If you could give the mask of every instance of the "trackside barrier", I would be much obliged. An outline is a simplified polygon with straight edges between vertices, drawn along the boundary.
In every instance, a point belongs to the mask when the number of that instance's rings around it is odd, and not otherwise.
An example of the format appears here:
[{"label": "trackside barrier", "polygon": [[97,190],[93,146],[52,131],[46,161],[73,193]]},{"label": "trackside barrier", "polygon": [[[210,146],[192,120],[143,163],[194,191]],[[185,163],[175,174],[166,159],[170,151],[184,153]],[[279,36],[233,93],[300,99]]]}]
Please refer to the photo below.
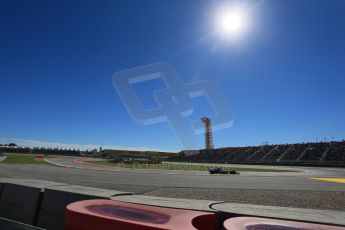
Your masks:
[{"label": "trackside barrier", "polygon": [[45,230],[41,228],[40,228],[25,224],[21,223],[11,220],[3,218],[0,217],[0,229],[3,230]]},{"label": "trackside barrier", "polygon": [[110,199],[111,196],[126,194],[130,194],[124,192],[109,190],[93,188],[81,186],[65,185],[61,186],[57,186],[51,187],[46,189],[44,193],[42,202],[37,221],[37,226],[51,230],[59,230],[63,229],[66,207],[69,204],[78,201],[94,199]]},{"label": "trackside barrier", "polygon": [[279,220],[263,218],[247,217],[237,217],[228,219],[224,223],[224,230],[239,230],[262,229],[279,229],[290,230],[303,229],[324,230],[345,230],[345,227],[341,227],[319,224],[315,224],[299,222],[291,221]]},{"label": "trackside barrier", "polygon": [[[247,204],[225,203],[214,201],[179,199],[133,195],[123,192],[79,186],[73,186],[59,183],[44,181],[0,178],[0,223],[0,230],[14,229],[13,225],[20,228],[15,229],[38,229],[30,224],[49,230],[58,230],[63,229],[66,209],[67,205],[76,201],[95,199],[108,199],[108,202],[118,202],[126,206],[117,204],[115,210],[113,205],[86,209],[91,215],[87,218],[81,217],[86,213],[72,212],[71,217],[77,217],[79,221],[88,223],[91,216],[90,224],[98,224],[99,219],[106,220],[103,224],[113,223],[114,220],[121,224],[120,228],[116,228],[111,224],[111,229],[126,229],[126,224],[130,225],[129,229],[136,229],[132,226],[141,226],[137,229],[175,229],[179,230],[188,229],[215,229],[216,218],[219,222],[218,229],[223,229],[223,222],[230,218],[243,217],[250,218],[254,217],[271,218],[273,222],[279,219],[289,222],[306,222],[320,225],[311,225],[315,229],[324,230],[314,226],[327,225],[327,230],[344,229],[345,225],[345,213],[343,212],[321,210],[279,207]],[[99,225],[96,228],[82,225],[72,229],[103,229],[108,226]],[[182,225],[174,225],[174,223],[186,223]],[[193,216],[196,212],[201,215]]]},{"label": "trackside barrier", "polygon": [[54,185],[58,185],[58,183],[47,182],[34,180],[22,180],[2,179],[2,190],[0,196],[0,217],[9,219],[31,225],[35,225],[35,219],[36,217],[41,196],[41,192],[45,187]]},{"label": "trackside barrier", "polygon": [[4,184],[3,185],[7,183],[12,184],[20,185],[25,186],[38,188],[42,188],[41,189],[43,192],[45,188],[49,187],[66,185],[67,184],[63,183],[48,181],[31,179],[20,179],[4,178],[0,178],[0,183]]},{"label": "trackside barrier", "polygon": [[231,203],[219,203],[211,206],[211,208],[218,212],[219,221],[223,222],[229,218],[246,216],[249,217],[258,217],[278,219],[306,222],[344,226],[345,226],[345,212],[332,211],[326,210],[307,209],[295,208],[268,206],[247,204]]},{"label": "trackside barrier", "polygon": [[5,183],[3,187],[3,190],[1,194],[0,207],[0,216],[9,219],[13,220],[32,225],[34,224],[35,215],[37,210],[37,204],[39,200],[41,189],[39,188],[28,187],[20,185],[10,184]]},{"label": "trackside barrier", "polygon": [[170,229],[183,230],[190,230],[194,229],[207,230],[216,230],[216,217],[214,213],[176,209],[142,205],[135,204],[110,200],[88,200],[73,203],[67,206],[67,210],[65,222],[65,230],[87,230],[91,229],[114,230],[166,230]]}]

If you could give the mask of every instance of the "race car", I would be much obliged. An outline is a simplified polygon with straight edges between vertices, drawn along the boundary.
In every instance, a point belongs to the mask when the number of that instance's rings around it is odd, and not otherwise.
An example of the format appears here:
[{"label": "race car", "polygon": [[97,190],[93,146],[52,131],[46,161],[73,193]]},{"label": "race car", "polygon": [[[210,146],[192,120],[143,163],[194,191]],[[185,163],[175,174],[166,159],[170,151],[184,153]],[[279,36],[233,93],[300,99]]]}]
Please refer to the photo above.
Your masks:
[{"label": "race car", "polygon": [[211,174],[238,174],[240,173],[234,170],[231,170],[227,171],[229,170],[224,170],[221,168],[216,168],[214,169],[210,169],[209,172]]}]

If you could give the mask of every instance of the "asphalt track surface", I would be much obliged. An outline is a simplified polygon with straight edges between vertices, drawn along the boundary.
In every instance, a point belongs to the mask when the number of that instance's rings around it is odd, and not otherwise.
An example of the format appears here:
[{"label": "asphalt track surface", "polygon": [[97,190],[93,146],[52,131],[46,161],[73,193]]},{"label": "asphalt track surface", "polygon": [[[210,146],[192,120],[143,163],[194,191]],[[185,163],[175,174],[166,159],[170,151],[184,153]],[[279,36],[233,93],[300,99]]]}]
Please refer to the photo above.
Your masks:
[{"label": "asphalt track surface", "polygon": [[[177,171],[132,169],[128,169],[86,164],[82,163],[76,157],[59,157],[48,159],[52,163],[62,165],[58,167],[46,165],[20,165],[0,164],[0,175],[11,178],[36,179],[67,183],[71,184],[125,191],[140,194],[174,197],[196,198],[218,200],[255,203],[260,204],[268,204],[278,194],[279,201],[274,201],[283,206],[287,206],[332,209],[345,211],[345,183],[340,183],[314,179],[312,178],[345,178],[345,168],[290,167],[264,166],[264,168],[280,169],[284,168],[298,170],[298,172],[243,172],[239,175],[210,175],[205,172]],[[282,201],[280,197],[285,197],[287,201]],[[247,167],[242,165],[238,167]]]},{"label": "asphalt track surface", "polygon": [[311,179],[320,177],[335,178],[345,178],[345,168],[339,168],[282,167],[272,166],[255,166],[259,167],[279,169],[283,168],[300,170],[300,172],[243,172],[239,175],[208,175],[208,172],[178,171],[131,169],[108,167],[79,163],[78,158],[72,157],[59,157],[48,160],[53,163],[63,165],[69,167],[54,167],[43,165],[6,165],[4,164],[0,166],[0,175],[16,178],[42,179],[54,181],[79,184],[83,185],[129,191],[139,193],[146,190],[150,187],[179,187],[202,188],[222,188],[245,189],[274,189],[297,190],[328,191],[345,191],[345,184]]}]

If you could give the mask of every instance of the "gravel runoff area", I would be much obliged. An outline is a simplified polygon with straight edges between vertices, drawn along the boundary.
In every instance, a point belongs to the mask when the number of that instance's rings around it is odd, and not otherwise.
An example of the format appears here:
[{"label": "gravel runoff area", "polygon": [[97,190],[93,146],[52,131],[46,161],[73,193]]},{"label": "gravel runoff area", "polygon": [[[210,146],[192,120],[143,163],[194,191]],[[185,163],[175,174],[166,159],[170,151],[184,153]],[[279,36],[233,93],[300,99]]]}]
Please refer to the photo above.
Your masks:
[{"label": "gravel runoff area", "polygon": [[282,190],[261,190],[239,189],[213,189],[191,188],[163,188],[144,193],[144,195],[177,198],[204,199],[238,203],[246,203],[262,205],[267,205],[287,207],[304,208],[330,210],[345,211],[345,192],[317,191],[304,191]]}]

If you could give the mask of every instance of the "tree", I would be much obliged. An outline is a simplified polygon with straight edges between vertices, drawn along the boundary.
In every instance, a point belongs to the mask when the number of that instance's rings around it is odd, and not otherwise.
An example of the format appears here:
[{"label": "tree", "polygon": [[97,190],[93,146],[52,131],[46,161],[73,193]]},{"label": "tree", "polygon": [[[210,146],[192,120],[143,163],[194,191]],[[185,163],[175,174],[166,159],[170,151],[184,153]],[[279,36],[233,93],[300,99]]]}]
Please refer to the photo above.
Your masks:
[{"label": "tree", "polygon": [[14,143],[11,143],[7,146],[12,147],[16,147],[18,146]]}]

